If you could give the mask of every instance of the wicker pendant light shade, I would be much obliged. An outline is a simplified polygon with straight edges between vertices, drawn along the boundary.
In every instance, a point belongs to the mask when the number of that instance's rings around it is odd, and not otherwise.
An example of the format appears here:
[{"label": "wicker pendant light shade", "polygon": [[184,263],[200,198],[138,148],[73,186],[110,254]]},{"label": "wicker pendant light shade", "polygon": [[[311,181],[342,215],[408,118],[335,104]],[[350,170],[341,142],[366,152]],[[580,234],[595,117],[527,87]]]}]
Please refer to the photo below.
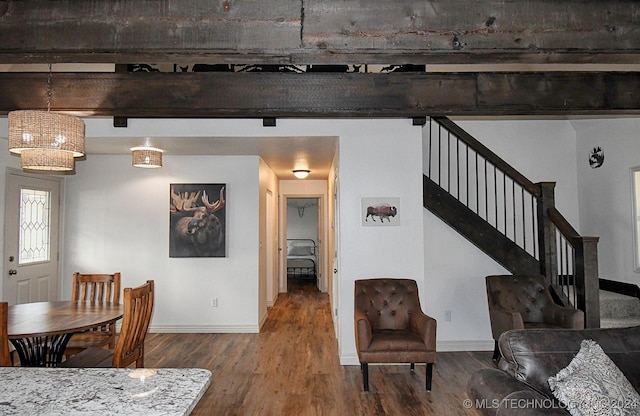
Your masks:
[{"label": "wicker pendant light shade", "polygon": [[49,72],[47,80],[47,111],[33,110],[21,110],[13,111],[8,114],[8,146],[11,153],[20,154],[23,169],[47,171],[72,171],[75,165],[74,158],[84,156],[85,126],[84,122],[79,118],[72,116],[51,112],[52,84],[52,65],[49,63]]},{"label": "wicker pendant light shade", "polygon": [[21,153],[21,165],[22,169],[48,171],[59,171],[57,172],[73,171],[75,167],[75,160],[71,152],[48,149],[23,149]]},{"label": "wicker pendant light shade", "polygon": [[10,152],[20,154],[25,149],[48,149],[69,152],[75,157],[80,157],[84,155],[85,126],[83,121],[76,117],[47,111],[27,110],[20,110],[8,113],[8,127],[9,132],[8,139]]},{"label": "wicker pendant light shade", "polygon": [[148,147],[137,147],[131,149],[132,153],[132,164],[134,167],[145,168],[158,168],[162,167],[162,150],[154,148]]}]

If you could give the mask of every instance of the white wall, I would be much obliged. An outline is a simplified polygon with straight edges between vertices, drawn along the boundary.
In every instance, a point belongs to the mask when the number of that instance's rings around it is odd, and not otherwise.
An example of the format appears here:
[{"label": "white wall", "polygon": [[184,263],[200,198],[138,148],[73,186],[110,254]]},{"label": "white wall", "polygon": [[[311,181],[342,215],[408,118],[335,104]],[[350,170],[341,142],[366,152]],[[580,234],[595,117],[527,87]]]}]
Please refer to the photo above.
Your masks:
[{"label": "white wall", "polygon": [[[155,279],[157,293],[151,331],[166,332],[258,332],[258,176],[259,158],[255,156],[165,156],[163,169],[153,170],[132,168],[130,156],[103,155],[97,156],[89,155],[85,161],[77,163],[77,173],[66,178],[64,249],[62,273],[65,297],[70,297],[70,277],[73,272],[122,272],[122,287],[136,286],[148,279]],[[227,258],[169,258],[169,187],[171,183],[226,183]],[[218,298],[218,307],[210,307],[211,298]]]},{"label": "white wall", "polygon": [[[570,121],[577,133],[577,165],[581,230],[584,235],[598,236],[599,274],[601,278],[632,283],[640,285],[640,275],[634,271],[633,239],[632,188],[630,169],[640,166],[640,118],[616,118],[614,119],[580,120]],[[605,157],[603,165],[596,169],[591,168],[588,162],[589,154],[594,147],[601,147],[604,151]]]},{"label": "white wall", "polygon": [[[432,288],[424,286],[424,246],[421,167],[422,163],[422,127],[412,125],[411,120],[368,120],[352,125],[356,128],[341,132],[339,146],[340,162],[339,181],[339,249],[340,253],[338,310],[339,316],[339,350],[342,364],[358,364],[355,348],[353,317],[353,303],[354,283],[355,279],[381,277],[403,277],[417,280],[421,297]],[[399,226],[381,227],[362,226],[361,199],[370,197],[401,198],[398,209],[401,221]]]},{"label": "white wall", "polygon": [[[76,270],[122,271],[125,284],[139,284],[150,277],[157,280],[158,300],[151,330],[212,332],[256,331],[259,324],[259,219],[259,161],[258,157],[165,156],[165,167],[157,171],[130,168],[130,156],[91,156],[78,164],[78,174],[66,178],[64,277],[65,292],[68,296],[71,273]],[[111,119],[91,119],[87,121],[87,135],[99,137],[119,136],[209,136],[212,131],[227,137],[312,135],[339,137],[338,185],[339,203],[336,219],[340,262],[332,299],[337,315],[337,332],[342,364],[357,364],[353,331],[353,281],[359,278],[388,276],[416,278],[419,285],[423,309],[438,320],[438,349],[492,349],[483,276],[505,271],[422,207],[422,129],[405,120],[317,120],[283,119],[266,131],[259,120],[131,120],[128,129],[114,129]],[[582,171],[591,143],[576,147],[575,132],[567,121],[457,119],[462,127],[534,181],[557,181],[557,206],[582,233],[605,234],[594,228],[623,192],[612,193],[610,181],[595,182]],[[229,256],[223,259],[169,259],[168,254],[168,185],[173,182],[224,182],[228,184]],[[400,197],[401,225],[397,227],[362,227],[361,222],[361,201],[363,197]],[[628,138],[620,147],[632,149],[624,157],[633,158],[633,130],[638,124],[603,131],[590,125],[578,128],[578,137],[607,137],[610,143],[619,134]],[[279,195],[310,192],[287,188],[309,186],[308,181],[281,181]],[[18,166],[18,159],[0,151],[0,176],[5,174],[4,166]],[[599,143],[606,151],[605,167],[617,164],[611,145]],[[624,200],[614,207],[620,217],[630,218],[630,208]],[[210,308],[209,298],[219,297],[219,308]],[[589,210],[585,206],[599,200],[602,194],[608,198]],[[452,321],[444,321],[445,310],[451,310]],[[578,208],[578,176],[580,176],[580,212]],[[332,198],[325,198],[325,204],[332,204]],[[5,207],[1,194],[0,211]],[[631,236],[622,243],[630,245]]]},{"label": "white wall", "polygon": [[570,123],[565,120],[539,120],[519,119],[491,120],[452,118],[459,125],[495,153],[521,172],[533,182],[556,182],[556,206],[575,229],[580,230],[577,181],[577,172],[575,156],[576,148],[576,135]]},{"label": "white wall", "polygon": [[[261,158],[259,170],[259,199],[260,203],[259,214],[259,277],[258,304],[259,324],[260,328],[267,317],[268,307],[275,303],[278,293],[278,221],[278,197],[279,181],[272,169],[271,170]],[[267,214],[271,214],[272,218],[267,218]],[[268,193],[271,198],[266,198]]]},{"label": "white wall", "polygon": [[289,198],[287,202],[286,218],[287,228],[287,239],[309,239],[318,242],[318,224],[319,220],[318,209],[318,198]]}]

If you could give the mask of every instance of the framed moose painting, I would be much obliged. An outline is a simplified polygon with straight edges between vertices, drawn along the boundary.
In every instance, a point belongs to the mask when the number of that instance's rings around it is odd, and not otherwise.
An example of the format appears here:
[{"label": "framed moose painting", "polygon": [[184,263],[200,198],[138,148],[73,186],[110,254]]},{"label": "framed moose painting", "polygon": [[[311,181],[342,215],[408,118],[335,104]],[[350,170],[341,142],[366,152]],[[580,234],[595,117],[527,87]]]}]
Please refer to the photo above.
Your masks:
[{"label": "framed moose painting", "polygon": [[170,184],[170,257],[226,257],[226,184]]}]

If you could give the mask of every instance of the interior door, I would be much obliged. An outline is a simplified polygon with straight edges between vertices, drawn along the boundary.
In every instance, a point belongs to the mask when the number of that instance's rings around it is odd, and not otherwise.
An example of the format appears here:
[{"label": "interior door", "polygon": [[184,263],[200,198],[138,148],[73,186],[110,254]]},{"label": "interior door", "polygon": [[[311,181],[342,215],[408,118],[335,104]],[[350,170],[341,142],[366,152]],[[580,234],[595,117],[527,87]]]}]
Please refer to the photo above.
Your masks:
[{"label": "interior door", "polygon": [[274,206],[274,199],[272,191],[267,191],[266,196],[266,245],[265,249],[266,253],[266,270],[267,288],[266,293],[268,306],[273,306],[276,300],[278,292],[277,269],[277,261],[274,261],[275,257],[275,247],[277,247],[277,232],[275,228],[276,218]]},{"label": "interior door", "polygon": [[58,300],[58,262],[60,195],[60,180],[54,178],[36,177],[18,173],[8,173],[7,178],[7,186],[5,220],[5,257],[4,266],[5,274],[3,298],[11,304],[53,300]]},{"label": "interior door", "polygon": [[340,318],[338,314],[338,307],[340,299],[340,239],[339,192],[339,180],[338,171],[335,171],[333,203],[334,203],[333,222],[333,246],[332,269],[331,299],[334,316],[333,320],[335,333],[338,340],[340,339],[339,330],[340,330],[339,323]]}]

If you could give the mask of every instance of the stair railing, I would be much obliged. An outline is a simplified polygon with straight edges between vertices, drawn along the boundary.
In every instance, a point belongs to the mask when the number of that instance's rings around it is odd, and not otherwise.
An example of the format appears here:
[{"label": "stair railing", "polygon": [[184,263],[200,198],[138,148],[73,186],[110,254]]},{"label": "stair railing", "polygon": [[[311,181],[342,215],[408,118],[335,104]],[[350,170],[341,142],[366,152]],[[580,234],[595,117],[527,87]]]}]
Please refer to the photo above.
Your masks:
[{"label": "stair railing", "polygon": [[550,208],[548,212],[549,219],[553,225],[553,231],[556,242],[557,252],[557,274],[551,284],[560,297],[566,299],[575,307],[584,311],[585,315],[585,326],[591,328],[600,328],[599,283],[597,249],[598,237],[581,236],[569,223],[556,208]]},{"label": "stair railing", "polygon": [[539,238],[537,208],[540,188],[521,174],[498,156],[446,117],[431,117],[429,124],[429,134],[426,152],[425,175],[472,211],[536,259],[540,260]]},{"label": "stair railing", "polygon": [[585,326],[590,327],[599,327],[599,307],[597,253],[598,237],[581,237],[556,209],[554,193],[555,183],[551,182],[534,183],[446,117],[431,117],[430,121],[425,164],[425,175],[510,240],[539,261],[540,268],[537,272],[545,275],[550,285],[557,293],[559,299],[585,311]]}]

